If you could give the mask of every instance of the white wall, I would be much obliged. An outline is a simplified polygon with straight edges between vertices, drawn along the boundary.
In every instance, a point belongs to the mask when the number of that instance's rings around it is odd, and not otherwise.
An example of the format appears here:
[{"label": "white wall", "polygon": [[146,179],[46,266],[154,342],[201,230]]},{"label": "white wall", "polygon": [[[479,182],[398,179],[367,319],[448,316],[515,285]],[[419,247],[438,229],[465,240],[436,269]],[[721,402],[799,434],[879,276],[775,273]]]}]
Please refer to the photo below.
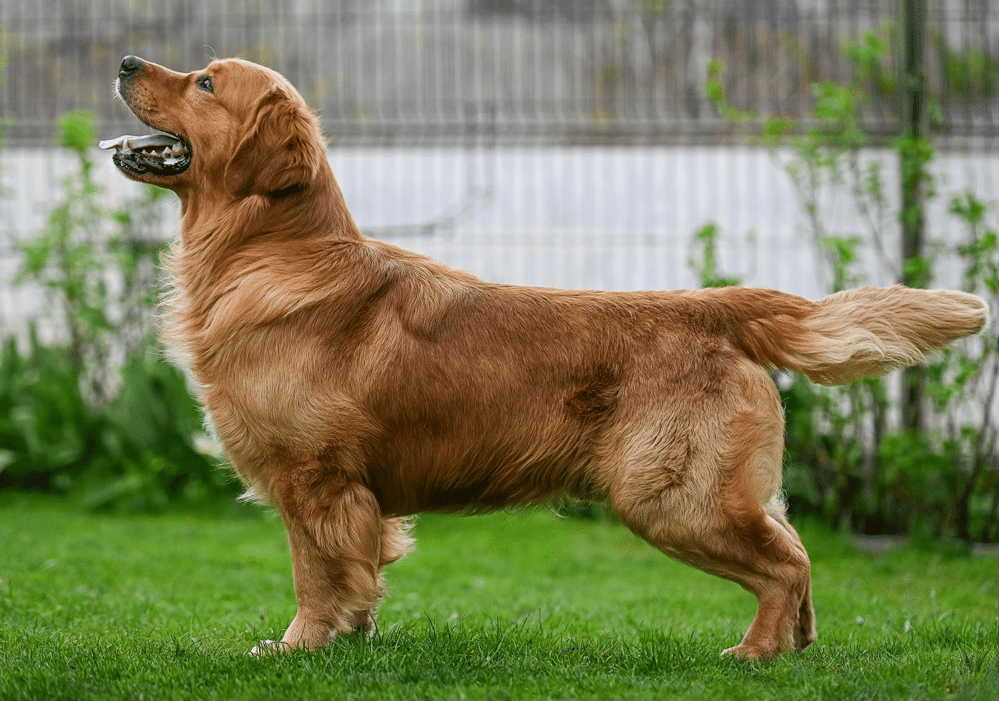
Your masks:
[{"label": "white wall", "polygon": [[[694,231],[711,221],[720,227],[720,271],[752,285],[775,288],[815,298],[823,295],[829,283],[823,266],[818,265],[805,214],[782,162],[792,155],[753,148],[726,147],[588,148],[532,148],[479,151],[459,149],[334,149],[329,157],[355,219],[366,234],[387,239],[499,282],[578,288],[629,289],[692,287],[698,284],[688,265]],[[39,291],[11,285],[19,262],[12,241],[38,236],[60,191],[60,180],[74,168],[73,160],[57,150],[8,148],[0,153],[0,298],[0,331],[20,334],[40,310]],[[955,243],[965,235],[962,225],[946,211],[951,196],[969,189],[990,206],[989,219],[996,228],[998,192],[998,154],[939,153],[933,163],[938,195],[929,202],[927,232],[934,239]],[[864,226],[848,197],[824,194],[825,227],[837,234],[861,233]],[[107,153],[95,152],[97,179],[105,189],[103,198],[109,206],[137,193],[136,186],[114,170]],[[892,152],[874,152],[864,155],[883,164],[890,212],[899,208]],[[937,267],[939,287],[959,285],[959,270],[945,256]],[[162,237],[171,237],[177,226],[175,199],[164,198]],[[897,282],[866,255],[870,282],[884,284]],[[896,221],[887,221],[887,249],[899,248]]]}]

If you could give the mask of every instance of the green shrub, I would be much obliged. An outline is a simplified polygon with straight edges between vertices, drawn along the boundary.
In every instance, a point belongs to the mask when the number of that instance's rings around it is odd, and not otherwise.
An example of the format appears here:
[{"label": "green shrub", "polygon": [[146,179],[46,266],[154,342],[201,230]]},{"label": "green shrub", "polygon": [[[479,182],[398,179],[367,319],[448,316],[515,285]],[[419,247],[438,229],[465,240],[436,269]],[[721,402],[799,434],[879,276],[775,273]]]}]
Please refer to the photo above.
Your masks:
[{"label": "green shrub", "polygon": [[174,501],[203,499],[222,494],[232,494],[235,490],[213,459],[195,450],[194,439],[201,429],[200,411],[186,390],[184,377],[149,348],[139,347],[132,352],[121,369],[122,389],[108,402],[97,406],[85,399],[80,379],[64,348],[41,345],[33,334],[29,352],[21,355],[13,338],[6,341],[0,354],[0,445],[6,447],[0,455],[0,488],[32,489],[75,495],[86,508],[123,507],[136,510],[159,509]]},{"label": "green shrub", "polygon": [[47,317],[62,322],[63,340],[43,344],[33,327],[26,352],[21,352],[13,338],[5,339],[0,356],[0,474],[0,488],[38,489],[74,495],[85,508],[121,507],[137,510],[160,509],[172,502],[197,500],[236,492],[236,486],[217,468],[215,459],[196,450],[195,439],[202,431],[200,412],[188,392],[183,374],[166,362],[154,335],[157,265],[162,243],[157,240],[157,204],[164,191],[151,188],[119,209],[108,209],[100,203],[101,189],[92,176],[93,115],[79,110],[61,118],[59,143],[76,155],[78,169],[63,181],[62,199],[52,210],[43,234],[22,246],[23,262],[17,281],[37,285],[44,289]]},{"label": "green shrub", "polygon": [[[990,306],[990,322],[984,333],[943,352],[925,369],[923,382],[928,432],[895,427],[889,417],[900,404],[883,380],[869,380],[838,388],[818,387],[799,377],[780,383],[786,418],[787,465],[785,487],[792,511],[822,515],[829,523],[871,533],[925,533],[988,541],[997,539],[997,429],[995,411],[998,369],[997,232],[986,224],[986,206],[968,192],[952,196],[950,211],[967,234],[964,242],[950,251],[940,242],[928,247],[932,254],[911,257],[898,266],[886,252],[886,239],[904,224],[923,217],[920,203],[893,214],[887,204],[880,162],[862,149],[870,144],[860,117],[876,91],[891,89],[885,59],[889,44],[870,32],[861,43],[845,47],[856,68],[854,80],[846,86],[826,81],[814,85],[814,117],[804,126],[792,120],[765,120],[730,105],[721,77],[726,67],[717,61],[711,64],[705,90],[720,114],[746,130],[761,123],[760,134],[747,136],[770,147],[789,146],[791,157],[779,155],[794,187],[831,292],[867,283],[858,266],[860,248],[871,250],[887,278],[922,285],[933,283],[935,255],[950,254],[962,263],[962,289],[982,296]],[[925,200],[937,195],[928,167],[935,154],[927,139],[906,137],[895,141],[904,185],[922,190]],[[836,191],[853,204],[865,226],[862,232],[828,231],[821,209],[829,191]],[[703,248],[701,260],[690,264],[706,286],[718,278],[711,224],[694,235]]]},{"label": "green shrub", "polygon": [[30,352],[22,357],[13,338],[7,339],[0,354],[0,446],[5,447],[0,457],[0,485],[65,491],[73,485],[73,468],[80,465],[93,450],[95,439],[101,435],[101,423],[84,401],[76,371],[69,363],[64,349],[42,346],[32,333]]}]

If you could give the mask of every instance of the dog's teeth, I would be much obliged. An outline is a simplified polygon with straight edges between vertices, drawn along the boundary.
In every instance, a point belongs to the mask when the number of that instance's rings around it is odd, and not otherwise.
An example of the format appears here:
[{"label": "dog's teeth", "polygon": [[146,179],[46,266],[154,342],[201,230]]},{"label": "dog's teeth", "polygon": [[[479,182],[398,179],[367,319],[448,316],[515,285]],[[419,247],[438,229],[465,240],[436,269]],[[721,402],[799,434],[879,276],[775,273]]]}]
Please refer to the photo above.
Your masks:
[{"label": "dog's teeth", "polygon": [[132,154],[132,149],[127,139],[123,141],[119,148],[119,151],[124,154]]}]

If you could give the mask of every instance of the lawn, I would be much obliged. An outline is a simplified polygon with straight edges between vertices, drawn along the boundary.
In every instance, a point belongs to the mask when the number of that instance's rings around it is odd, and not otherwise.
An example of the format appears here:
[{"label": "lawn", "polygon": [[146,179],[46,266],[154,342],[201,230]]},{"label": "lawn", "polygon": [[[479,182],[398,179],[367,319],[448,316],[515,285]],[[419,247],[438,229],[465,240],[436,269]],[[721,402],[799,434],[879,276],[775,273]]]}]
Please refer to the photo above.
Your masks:
[{"label": "lawn", "polygon": [[154,516],[89,515],[51,499],[2,494],[0,502],[0,698],[91,699],[146,698],[285,699],[308,698],[558,698],[998,699],[998,564],[995,556],[968,557],[948,550],[907,547],[877,556],[856,552],[849,538],[806,523],[800,531],[812,558],[819,641],[804,652],[761,663],[722,659],[718,652],[736,643],[753,616],[754,599],[735,585],[672,562],[614,523],[562,518],[543,510],[468,518],[429,514],[418,522],[418,551],[389,569],[390,595],[381,608],[375,637],[349,636],[322,651],[256,659],[243,654],[262,638],[278,638],[295,612],[289,558],[280,519],[255,508],[234,505],[211,512]]}]

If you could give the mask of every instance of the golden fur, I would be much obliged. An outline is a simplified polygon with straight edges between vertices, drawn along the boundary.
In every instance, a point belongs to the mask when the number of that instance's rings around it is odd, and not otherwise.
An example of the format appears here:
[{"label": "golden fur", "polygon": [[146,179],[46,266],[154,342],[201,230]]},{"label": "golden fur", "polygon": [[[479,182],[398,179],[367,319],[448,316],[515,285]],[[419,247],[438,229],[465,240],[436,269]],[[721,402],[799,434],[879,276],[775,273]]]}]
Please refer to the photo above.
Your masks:
[{"label": "golden fur", "polygon": [[[314,649],[344,630],[370,629],[383,585],[382,569],[411,549],[407,517],[424,510],[484,511],[566,495],[609,503],[629,528],[672,557],[738,583],[758,597],[757,614],[741,643],[726,652],[753,657],[806,647],[815,639],[808,555],[785,515],[780,492],[783,443],[783,413],[768,366],[798,370],[818,382],[835,384],[921,362],[926,353],[979,330],[986,321],[985,305],[969,294],[898,287],[851,290],[816,302],[770,290],[737,288],[619,293],[531,288],[494,284],[358,233],[331,171],[317,117],[291,85],[277,73],[242,60],[225,59],[187,76],[150,63],[119,81],[119,92],[132,111],[149,125],[185,138],[193,153],[190,167],[178,176],[130,175],[174,190],[181,197],[182,229],[172,253],[169,340],[181,350],[200,386],[200,398],[237,473],[257,498],[279,508],[291,546],[298,611],[281,644]],[[207,92],[197,80],[208,75],[215,90]]]}]

